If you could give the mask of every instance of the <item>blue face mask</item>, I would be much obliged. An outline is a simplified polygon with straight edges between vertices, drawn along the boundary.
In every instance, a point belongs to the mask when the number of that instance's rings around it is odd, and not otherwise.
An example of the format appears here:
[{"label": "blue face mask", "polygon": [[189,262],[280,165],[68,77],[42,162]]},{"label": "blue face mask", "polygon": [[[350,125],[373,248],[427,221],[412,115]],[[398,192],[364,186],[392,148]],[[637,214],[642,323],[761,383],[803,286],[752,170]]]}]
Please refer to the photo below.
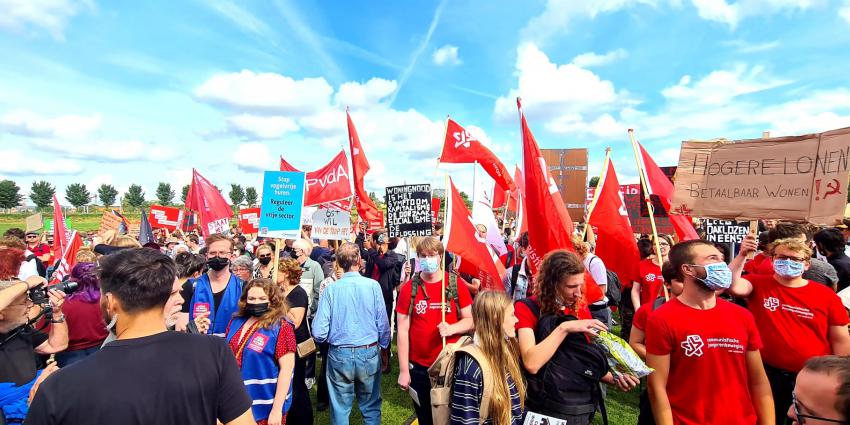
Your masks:
[{"label": "blue face mask", "polygon": [[787,278],[795,278],[802,275],[804,271],[805,267],[804,263],[795,261],[788,259],[775,259],[773,263],[774,271],[780,276]]},{"label": "blue face mask", "polygon": [[728,266],[725,262],[718,262],[704,265],[693,265],[691,266],[702,267],[706,270],[706,276],[704,279],[696,278],[710,289],[715,291],[730,288],[732,281],[732,273]]},{"label": "blue face mask", "polygon": [[418,258],[420,266],[421,271],[428,273],[435,273],[439,271],[439,257],[423,257]]}]

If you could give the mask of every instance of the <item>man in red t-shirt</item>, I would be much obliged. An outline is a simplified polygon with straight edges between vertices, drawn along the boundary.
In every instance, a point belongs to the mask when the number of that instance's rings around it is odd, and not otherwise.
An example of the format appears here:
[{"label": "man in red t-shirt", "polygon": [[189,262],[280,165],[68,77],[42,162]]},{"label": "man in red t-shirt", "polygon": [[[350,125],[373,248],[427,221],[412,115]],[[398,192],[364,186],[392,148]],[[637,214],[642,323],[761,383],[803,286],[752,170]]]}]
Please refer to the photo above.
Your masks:
[{"label": "man in red t-shirt", "polygon": [[27,249],[47,267],[51,266],[52,255],[52,248],[48,245],[40,242],[39,234],[33,230],[26,233],[25,238]]},{"label": "man in red t-shirt", "polygon": [[457,300],[445,297],[445,322],[441,310],[443,299],[441,292],[444,278],[445,286],[449,287],[450,275],[446,270],[441,277],[440,263],[444,257],[444,247],[436,237],[425,237],[416,245],[416,252],[421,271],[419,277],[423,284],[417,288],[415,299],[411,301],[413,281],[408,281],[402,285],[398,295],[396,308],[398,333],[397,340],[399,367],[398,385],[406,392],[410,387],[416,392],[419,404],[414,402],[414,408],[420,425],[432,425],[430,394],[431,387],[428,369],[436,359],[442,348],[442,339],[446,338],[446,344],[456,342],[461,335],[473,329],[472,312],[472,299],[465,283],[458,277],[456,285],[458,295]]},{"label": "man in red t-shirt", "polygon": [[809,267],[812,251],[804,242],[794,239],[782,239],[775,242],[771,249],[771,261],[775,272],[771,275],[749,274],[746,279],[741,278],[742,266],[748,253],[755,250],[755,237],[748,234],[744,240],[740,252],[732,263],[734,282],[729,292],[733,295],[747,299],[749,309],[764,340],[764,348],[761,353],[774,398],[777,424],[785,423],[784,415],[791,403],[797,373],[809,358],[828,354],[850,355],[850,335],[847,331],[847,325],[850,320],[838,296],[828,287],[810,281],[802,277],[804,271]]},{"label": "man in red t-shirt", "polygon": [[762,344],[751,313],[736,305],[716,297],[716,291],[730,287],[732,277],[720,251],[710,243],[702,240],[692,240],[677,244],[671,249],[669,260],[676,273],[676,277],[684,283],[682,295],[666,303],[650,315],[646,330],[647,365],[656,370],[649,377],[649,393],[656,422],[661,425],[746,424],[773,425],[775,420],[770,385],[765,374],[759,351]]}]

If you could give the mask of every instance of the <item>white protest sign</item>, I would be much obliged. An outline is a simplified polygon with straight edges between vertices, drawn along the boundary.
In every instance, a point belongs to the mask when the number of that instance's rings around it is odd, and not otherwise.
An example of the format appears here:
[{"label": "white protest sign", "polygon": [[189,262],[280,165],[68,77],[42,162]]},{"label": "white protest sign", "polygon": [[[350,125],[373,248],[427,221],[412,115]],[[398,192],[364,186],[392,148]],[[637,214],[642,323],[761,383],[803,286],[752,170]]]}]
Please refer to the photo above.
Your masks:
[{"label": "white protest sign", "polygon": [[328,209],[318,209],[312,216],[312,230],[311,237],[315,239],[326,240],[348,240],[351,232],[351,222],[350,213],[347,211]]}]

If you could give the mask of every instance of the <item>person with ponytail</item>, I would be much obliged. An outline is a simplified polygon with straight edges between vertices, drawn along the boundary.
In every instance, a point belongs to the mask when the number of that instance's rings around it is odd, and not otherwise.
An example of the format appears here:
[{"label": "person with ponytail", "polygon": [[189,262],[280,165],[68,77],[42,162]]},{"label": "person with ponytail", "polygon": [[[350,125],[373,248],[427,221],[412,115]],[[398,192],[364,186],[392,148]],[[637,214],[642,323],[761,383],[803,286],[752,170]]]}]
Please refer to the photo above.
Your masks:
[{"label": "person with ponytail", "polygon": [[[474,343],[486,360],[483,365],[470,355],[462,352],[458,354],[455,366],[450,405],[450,424],[479,423],[479,418],[488,417],[484,424],[503,425],[518,425],[522,423],[524,410],[525,388],[519,363],[519,348],[517,343],[515,326],[517,322],[512,301],[504,292],[487,290],[478,294],[472,307],[472,315],[475,326]],[[493,386],[490,390],[487,416],[481,415],[480,411],[484,395],[484,370],[494,377]]]},{"label": "person with ponytail", "polygon": [[248,393],[253,400],[252,413],[258,425],[285,425],[287,412],[292,403],[292,380],[294,372],[296,345],[293,324],[287,320],[288,309],[285,299],[277,284],[268,279],[254,279],[245,284],[238,305],[238,311],[228,325],[226,331],[226,339],[242,372],[242,377]]},{"label": "person with ponytail", "polygon": [[81,360],[99,350],[108,334],[101,310],[100,303],[101,293],[95,263],[78,263],[72,268],[69,281],[78,283],[78,289],[68,296],[63,309],[67,320],[69,339],[68,347],[64,352],[56,353],[55,358],[59,367],[64,367]]}]

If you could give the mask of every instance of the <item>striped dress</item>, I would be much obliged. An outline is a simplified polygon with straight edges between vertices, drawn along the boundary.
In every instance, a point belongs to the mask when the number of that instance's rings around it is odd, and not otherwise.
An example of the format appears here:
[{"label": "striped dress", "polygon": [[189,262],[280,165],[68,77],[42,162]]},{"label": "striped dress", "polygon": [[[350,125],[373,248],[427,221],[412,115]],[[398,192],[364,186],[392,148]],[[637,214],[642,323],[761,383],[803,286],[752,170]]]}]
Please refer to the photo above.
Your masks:
[{"label": "striped dress", "polygon": [[[452,387],[450,403],[450,425],[479,425],[479,410],[483,394],[483,379],[480,365],[470,356],[465,353],[459,353],[455,364],[454,379]],[[511,425],[521,425],[523,420],[523,411],[521,407],[521,402],[518,390],[512,377],[506,373],[511,401]],[[483,424],[492,424],[492,419],[488,418]],[[494,379],[498,379],[498,374],[494,372]]]}]

